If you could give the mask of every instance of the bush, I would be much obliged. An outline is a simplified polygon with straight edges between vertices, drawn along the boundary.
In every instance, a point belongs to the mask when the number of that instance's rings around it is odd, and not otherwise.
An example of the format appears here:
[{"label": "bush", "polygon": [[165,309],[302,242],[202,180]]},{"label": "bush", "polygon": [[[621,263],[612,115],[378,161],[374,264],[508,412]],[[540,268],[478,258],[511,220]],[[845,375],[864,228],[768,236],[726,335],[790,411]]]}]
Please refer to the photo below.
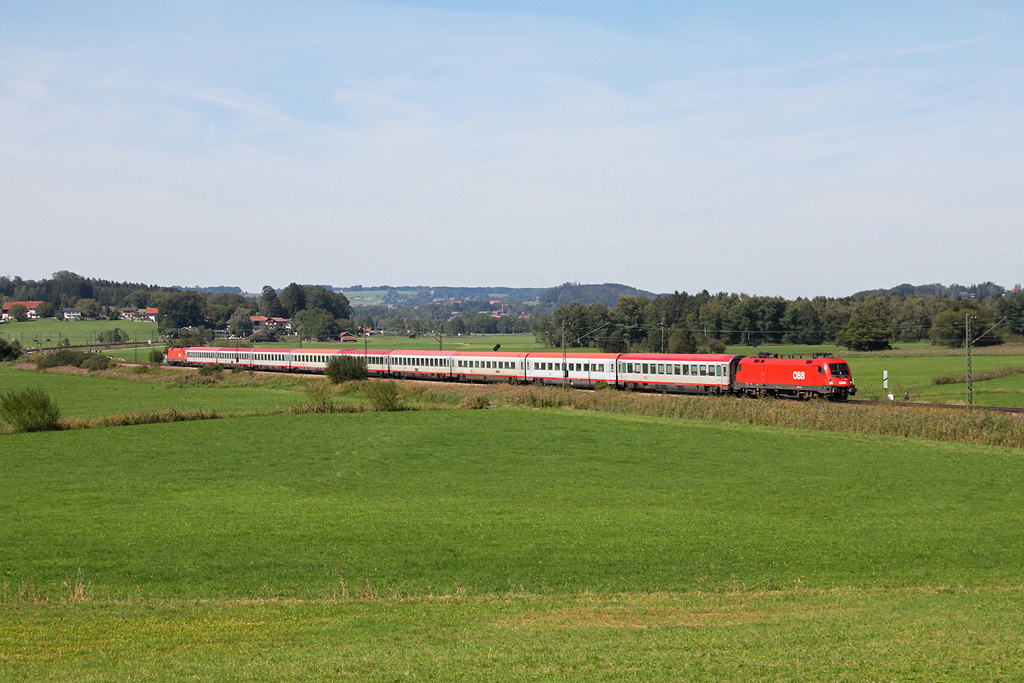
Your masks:
[{"label": "bush", "polygon": [[392,380],[368,383],[364,390],[365,395],[370,401],[375,411],[380,412],[387,412],[403,410],[402,399],[402,393],[397,383]]},{"label": "bush", "polygon": [[326,374],[332,384],[340,384],[347,381],[356,380],[363,380],[367,378],[367,371],[365,361],[363,357],[343,355],[345,356],[335,356],[330,359],[326,367]]},{"label": "bush", "polygon": [[322,382],[318,381],[310,384],[304,390],[306,394],[308,402],[306,406],[307,412],[320,414],[333,413],[337,411],[336,405],[333,399],[333,390],[330,382]]},{"label": "bush", "polygon": [[165,355],[164,351],[160,349],[152,349],[149,353],[149,362],[154,363],[161,363],[164,361]]},{"label": "bush", "polygon": [[94,353],[85,355],[89,356],[79,365],[80,368],[88,370],[90,372],[106,370],[117,364],[109,357],[102,354]]},{"label": "bush", "polygon": [[212,377],[217,375],[221,371],[222,367],[216,363],[202,365],[198,370],[198,375],[204,377]]},{"label": "bush", "polygon": [[492,397],[489,395],[479,395],[466,396],[459,404],[459,409],[475,410],[476,409],[484,409],[488,408]]},{"label": "bush", "polygon": [[15,360],[20,357],[22,353],[22,349],[19,342],[16,340],[10,342],[0,339],[0,361]]},{"label": "bush", "polygon": [[66,349],[59,349],[54,351],[38,355],[33,358],[33,362],[37,364],[37,369],[42,370],[54,367],[61,367],[65,366],[76,367],[80,367],[82,363],[86,361],[91,354],[83,352]]},{"label": "bush", "polygon": [[123,330],[119,328],[114,328],[116,329],[102,331],[99,337],[99,341],[102,343],[121,343],[129,341],[129,335]]},{"label": "bush", "polygon": [[77,367],[90,371],[105,370],[116,364],[112,359],[105,355],[94,353],[75,351],[68,349],[59,349],[37,356],[32,360],[36,363],[38,371],[54,367]]},{"label": "bush", "polygon": [[212,376],[204,376],[197,373],[183,373],[174,378],[167,383],[167,386],[171,388],[179,388],[199,386],[209,386],[217,384],[217,379]]},{"label": "bush", "polygon": [[15,432],[32,432],[56,430],[60,428],[59,422],[60,410],[47,393],[37,388],[27,388],[22,390],[13,390],[0,396],[0,417],[11,425]]}]

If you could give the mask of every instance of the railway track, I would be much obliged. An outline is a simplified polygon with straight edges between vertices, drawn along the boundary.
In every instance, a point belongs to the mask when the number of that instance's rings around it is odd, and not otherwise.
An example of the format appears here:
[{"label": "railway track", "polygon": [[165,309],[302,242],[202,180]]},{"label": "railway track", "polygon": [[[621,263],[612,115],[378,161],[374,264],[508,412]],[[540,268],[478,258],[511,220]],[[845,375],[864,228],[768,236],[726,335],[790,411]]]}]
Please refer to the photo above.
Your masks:
[{"label": "railway track", "polygon": [[[941,409],[965,410],[965,405],[911,402],[905,401],[897,401],[877,400],[879,401],[849,399],[846,403],[856,405],[890,405],[896,408],[923,407]],[[1024,408],[993,406],[983,406],[975,405],[970,409],[1020,414],[1024,414]]]}]

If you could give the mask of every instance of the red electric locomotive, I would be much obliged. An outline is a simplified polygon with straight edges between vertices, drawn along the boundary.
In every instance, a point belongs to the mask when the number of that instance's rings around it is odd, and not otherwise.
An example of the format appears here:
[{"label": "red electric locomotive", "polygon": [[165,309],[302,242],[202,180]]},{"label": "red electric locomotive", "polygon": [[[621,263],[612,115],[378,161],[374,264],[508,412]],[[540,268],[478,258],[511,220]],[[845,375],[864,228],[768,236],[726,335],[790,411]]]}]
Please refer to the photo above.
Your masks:
[{"label": "red electric locomotive", "polygon": [[734,393],[751,396],[773,396],[804,399],[818,396],[833,400],[845,400],[856,392],[848,364],[843,360],[830,357],[802,358],[744,357],[739,360],[732,387]]}]

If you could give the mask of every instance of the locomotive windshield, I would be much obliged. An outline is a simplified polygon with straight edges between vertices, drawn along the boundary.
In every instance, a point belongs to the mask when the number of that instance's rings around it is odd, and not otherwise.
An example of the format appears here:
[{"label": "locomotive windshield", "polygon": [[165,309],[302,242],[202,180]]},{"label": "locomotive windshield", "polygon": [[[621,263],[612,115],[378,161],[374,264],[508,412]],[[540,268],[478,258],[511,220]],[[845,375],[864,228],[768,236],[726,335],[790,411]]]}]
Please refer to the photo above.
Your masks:
[{"label": "locomotive windshield", "polygon": [[829,368],[832,376],[836,378],[846,378],[850,376],[849,366],[845,363],[830,363]]}]

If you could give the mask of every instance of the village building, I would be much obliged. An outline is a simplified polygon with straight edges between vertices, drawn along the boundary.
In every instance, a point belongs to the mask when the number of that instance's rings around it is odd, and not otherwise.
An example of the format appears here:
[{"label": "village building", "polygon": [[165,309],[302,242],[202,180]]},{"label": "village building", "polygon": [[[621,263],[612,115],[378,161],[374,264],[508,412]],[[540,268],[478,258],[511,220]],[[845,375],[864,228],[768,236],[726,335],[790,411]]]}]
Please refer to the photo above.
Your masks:
[{"label": "village building", "polygon": [[0,312],[0,320],[7,321],[11,319],[10,313],[9,312],[11,307],[19,304],[24,306],[27,310],[28,319],[36,319],[38,316],[36,310],[39,305],[43,303],[43,301],[11,301],[3,304],[2,309]]}]

